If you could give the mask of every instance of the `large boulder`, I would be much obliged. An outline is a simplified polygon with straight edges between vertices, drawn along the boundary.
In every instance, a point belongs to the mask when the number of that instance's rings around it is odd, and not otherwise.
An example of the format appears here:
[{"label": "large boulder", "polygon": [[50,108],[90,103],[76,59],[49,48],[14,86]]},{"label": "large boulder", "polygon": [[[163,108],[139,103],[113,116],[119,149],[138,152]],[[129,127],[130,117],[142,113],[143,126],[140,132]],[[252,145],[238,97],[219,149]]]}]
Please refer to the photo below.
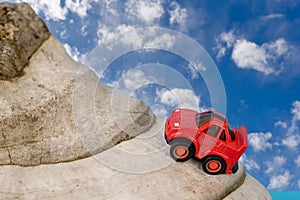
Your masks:
[{"label": "large boulder", "polygon": [[[52,35],[48,37],[49,33],[43,23],[26,3],[18,4],[0,3],[0,11],[4,20],[8,19],[8,23],[21,21],[19,26],[4,24],[7,33],[19,31],[20,35],[18,39],[7,38],[6,34],[1,37],[0,44],[8,40],[7,48],[21,49],[20,55],[12,54],[5,54],[5,58],[12,62],[0,61],[0,70],[15,72],[23,75],[9,80],[0,80],[0,165],[11,164],[26,166],[70,161],[96,154],[120,142],[131,138],[148,129],[153,123],[155,118],[149,107],[140,101],[111,88],[102,85],[95,73],[84,66],[72,60],[63,47]],[[112,98],[121,99],[113,105],[111,103]],[[0,60],[4,54],[2,50]],[[18,59],[22,60],[21,64]]]},{"label": "large boulder", "polygon": [[0,181],[3,183],[1,187],[1,198],[6,199],[67,199],[138,199],[186,199],[217,200],[221,199],[234,200],[266,200],[271,198],[266,189],[259,183],[249,175],[245,173],[242,164],[238,163],[240,168],[236,174],[228,175],[208,175],[204,173],[200,166],[200,162],[193,159],[183,163],[179,163],[172,160],[168,154],[169,148],[164,141],[163,134],[164,120],[157,120],[155,124],[147,131],[135,138],[121,143],[103,152],[88,158],[66,163],[42,165],[33,167],[7,166],[0,167]]},{"label": "large boulder", "polygon": [[[199,161],[193,160],[178,164],[169,157],[169,146],[165,143],[163,135],[164,120],[156,119],[149,107],[139,100],[117,90],[103,85],[95,74],[85,66],[75,62],[67,54],[64,47],[51,35],[39,43],[32,53],[20,51],[27,59],[20,58],[25,67],[21,67],[15,60],[17,54],[5,54],[11,62],[1,62],[1,68],[8,72],[12,71],[14,75],[10,73],[0,80],[0,166],[0,179],[1,183],[0,199],[223,199],[271,199],[268,193],[263,186],[245,172],[241,163],[239,163],[240,168],[236,174],[212,176],[204,173],[200,166]],[[33,16],[27,4],[16,4],[0,3],[0,11],[2,16],[2,10],[17,9],[21,12],[20,16],[26,17],[28,13]],[[14,42],[4,44],[14,48]],[[8,39],[1,36],[0,42]]]}]

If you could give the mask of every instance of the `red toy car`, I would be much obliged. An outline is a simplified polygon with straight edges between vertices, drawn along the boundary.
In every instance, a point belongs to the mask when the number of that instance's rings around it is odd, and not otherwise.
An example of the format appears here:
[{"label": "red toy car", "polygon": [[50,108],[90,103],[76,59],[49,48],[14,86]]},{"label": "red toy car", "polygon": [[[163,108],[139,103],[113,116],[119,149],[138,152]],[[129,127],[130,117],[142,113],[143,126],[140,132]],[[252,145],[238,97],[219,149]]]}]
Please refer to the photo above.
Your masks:
[{"label": "red toy car", "polygon": [[243,125],[237,129],[232,128],[228,126],[228,119],[219,113],[211,110],[204,112],[198,112],[187,109],[175,109],[166,121],[165,128],[165,138],[167,143],[171,145],[170,152],[171,157],[175,160],[181,162],[188,160],[193,156],[201,161],[202,161],[202,167],[205,172],[209,174],[219,174],[224,173],[228,174],[235,173],[238,169],[238,160],[246,149],[248,145],[247,133],[246,129]]}]

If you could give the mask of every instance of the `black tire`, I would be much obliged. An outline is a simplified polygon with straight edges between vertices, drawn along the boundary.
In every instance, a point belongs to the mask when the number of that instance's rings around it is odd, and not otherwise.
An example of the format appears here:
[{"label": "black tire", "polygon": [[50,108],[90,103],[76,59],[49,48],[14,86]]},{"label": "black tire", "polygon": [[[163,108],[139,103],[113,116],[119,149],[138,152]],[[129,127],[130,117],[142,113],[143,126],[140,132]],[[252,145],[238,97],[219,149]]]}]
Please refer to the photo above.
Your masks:
[{"label": "black tire", "polygon": [[232,173],[234,174],[238,171],[239,167],[238,162],[237,162],[232,169]]},{"label": "black tire", "polygon": [[205,159],[202,163],[202,167],[204,172],[208,174],[215,175],[225,173],[226,168],[226,164],[224,160],[221,158],[216,156],[212,156]]},{"label": "black tire", "polygon": [[188,160],[193,156],[195,152],[194,147],[192,143],[176,141],[172,141],[171,143],[170,154],[173,159],[178,162],[183,162]]}]

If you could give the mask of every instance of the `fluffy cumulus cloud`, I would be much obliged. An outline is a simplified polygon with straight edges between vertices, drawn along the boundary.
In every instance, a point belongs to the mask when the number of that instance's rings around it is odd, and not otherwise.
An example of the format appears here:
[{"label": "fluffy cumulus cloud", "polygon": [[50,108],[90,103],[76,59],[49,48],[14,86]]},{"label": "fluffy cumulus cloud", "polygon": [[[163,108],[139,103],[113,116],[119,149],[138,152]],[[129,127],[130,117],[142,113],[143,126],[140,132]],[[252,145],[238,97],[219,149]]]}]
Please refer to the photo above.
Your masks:
[{"label": "fluffy cumulus cloud", "polygon": [[298,147],[300,143],[300,139],[299,128],[298,124],[300,120],[300,101],[296,100],[298,101],[294,101],[292,105],[291,114],[293,115],[292,119],[290,123],[291,124],[287,131],[287,133],[286,137],[282,140],[282,144],[289,148],[290,149],[294,150]]},{"label": "fluffy cumulus cloud", "polygon": [[65,44],[63,45],[69,55],[76,61],[82,63],[84,63],[85,57],[86,55],[80,53],[78,49],[76,47],[72,47],[68,44]]},{"label": "fluffy cumulus cloud", "polygon": [[237,38],[233,30],[228,31],[230,32],[225,32],[221,33],[219,37],[215,39],[216,41],[217,46],[214,48],[217,52],[217,59],[221,59],[224,55],[225,57],[226,51],[227,49],[232,48],[237,39]]},{"label": "fluffy cumulus cloud", "polygon": [[173,46],[175,42],[175,36],[173,36],[167,33],[160,35],[159,36],[154,38],[154,39],[147,42],[143,45],[144,47],[149,48],[156,48],[161,49],[159,48],[167,49],[171,49]]},{"label": "fluffy cumulus cloud", "polygon": [[283,189],[288,186],[289,186],[291,178],[292,178],[292,176],[289,171],[286,171],[282,174],[277,174],[271,177],[270,180],[269,185],[267,187],[268,189],[273,190],[279,190]]},{"label": "fluffy cumulus cloud", "polygon": [[300,167],[300,155],[298,155],[298,157],[294,160],[296,161],[294,161],[297,167]]},{"label": "fluffy cumulus cloud", "polygon": [[286,162],[286,158],[282,156],[275,156],[272,161],[266,161],[266,163],[265,163],[267,167],[267,169],[265,171],[266,174],[270,174],[280,171],[283,166]]},{"label": "fluffy cumulus cloud", "polygon": [[98,38],[99,36],[98,45],[105,45],[109,49],[115,46],[121,46],[125,45],[134,49],[144,48],[163,49],[171,49],[175,43],[176,37],[169,34],[153,30],[145,33],[145,31],[136,27],[132,25],[127,25],[123,24],[116,27],[111,27],[104,25],[100,25],[98,29]]},{"label": "fluffy cumulus cloud", "polygon": [[[37,13],[43,13],[45,16],[47,20],[51,20],[56,21],[61,20],[65,20],[67,15],[69,11],[74,13],[81,17],[82,18],[86,16],[87,15],[87,11],[92,8],[91,3],[93,2],[97,2],[100,0],[66,0],[65,2],[65,6],[62,6],[61,1],[62,0],[50,0],[52,1],[46,0],[27,0],[26,2],[30,4]],[[22,0],[18,0],[15,2],[23,2]]]},{"label": "fluffy cumulus cloud", "polygon": [[268,56],[265,50],[265,49],[252,42],[248,41],[244,39],[240,39],[242,40],[237,40],[237,41],[233,49],[232,56],[232,58],[236,65],[241,68],[247,68],[256,70],[260,72],[262,72],[268,75],[269,74],[274,73],[274,69],[272,67],[268,66],[268,60],[267,62]]},{"label": "fluffy cumulus cloud", "polygon": [[260,45],[255,43],[256,42],[249,41],[240,36],[238,36],[233,29],[227,33],[222,33],[216,40],[217,45],[215,49],[217,52],[217,58],[220,59],[226,54],[227,49],[232,49],[231,59],[233,60],[237,67],[244,69],[250,69],[258,71],[266,75],[275,74],[281,73],[284,67],[283,59],[290,53],[292,47],[288,43],[284,38],[279,38],[278,40],[271,42],[267,42]]},{"label": "fluffy cumulus cloud", "polygon": [[[67,8],[61,6],[61,1],[59,0],[51,0],[53,1],[45,0],[27,0],[26,2],[30,4],[34,10],[38,13],[44,13],[45,16],[47,20],[51,19],[55,21],[60,20],[64,20],[66,19],[66,15],[68,11]],[[18,1],[15,2],[24,2],[20,0]]]},{"label": "fluffy cumulus cloud", "polygon": [[275,156],[272,161],[266,161],[265,164],[267,166],[267,170],[266,168],[265,172],[269,177],[269,183],[267,187],[268,189],[273,190],[282,190],[290,185],[291,179],[292,181],[293,176],[289,171],[284,168],[284,167],[287,162],[287,158],[283,156]]},{"label": "fluffy cumulus cloud", "polygon": [[91,9],[92,8],[91,3],[92,2],[97,2],[100,0],[66,0],[65,2],[66,8],[75,13],[82,18],[86,16],[87,15],[87,11]]},{"label": "fluffy cumulus cloud", "polygon": [[260,166],[259,165],[254,159],[248,158],[246,154],[243,154],[240,159],[241,163],[242,162],[246,169],[250,171],[255,170],[260,170]]},{"label": "fluffy cumulus cloud", "polygon": [[287,128],[287,123],[279,120],[280,121],[275,122],[274,126],[277,128],[277,127],[281,127],[285,129]]},{"label": "fluffy cumulus cloud", "polygon": [[206,71],[206,67],[204,66],[200,60],[198,60],[194,63],[189,63],[188,67],[187,67],[191,74],[191,78],[194,79],[198,78],[199,77],[201,72]]},{"label": "fluffy cumulus cloud", "polygon": [[124,74],[122,77],[120,85],[124,85],[126,90],[133,91],[134,91],[137,89],[147,85],[151,83],[155,83],[156,82],[155,78],[150,76],[146,76],[143,71],[133,69]]},{"label": "fluffy cumulus cloud", "polygon": [[152,24],[157,20],[161,18],[164,13],[164,9],[162,5],[162,1],[158,0],[128,0],[125,4],[125,11],[128,15],[132,17],[148,24]]},{"label": "fluffy cumulus cloud", "polygon": [[289,133],[290,134],[295,133],[298,129],[297,124],[300,120],[300,101],[296,100],[298,101],[294,101],[292,105],[291,113],[293,114],[292,122],[291,122],[292,124],[288,131]]},{"label": "fluffy cumulus cloud", "polygon": [[169,21],[171,26],[172,25],[176,24],[183,25],[184,25],[188,17],[187,10],[186,8],[181,8],[181,6],[176,2],[171,2],[171,9],[169,11],[170,17]]},{"label": "fluffy cumulus cloud", "polygon": [[299,135],[290,135],[286,137],[282,140],[282,144],[292,150],[295,150],[298,146],[300,143],[300,139]]},{"label": "fluffy cumulus cloud", "polygon": [[258,133],[251,133],[248,135],[248,139],[250,144],[256,152],[263,151],[267,149],[268,148],[272,148],[272,144],[268,141],[272,138],[272,134],[269,132],[265,133],[262,132]]},{"label": "fluffy cumulus cloud", "polygon": [[170,90],[164,89],[156,90],[156,94],[157,96],[156,101],[159,102],[160,102],[168,106],[175,107],[187,108],[196,110],[200,110],[199,109],[200,98],[197,96],[195,94],[192,90],[183,88],[175,88]]},{"label": "fluffy cumulus cloud", "polygon": [[120,42],[124,44],[132,45],[134,48],[138,48],[142,46],[143,41],[142,39],[136,30],[136,27],[134,26],[122,24],[115,27],[107,26],[103,24],[100,24],[98,28],[97,34],[99,38],[98,42],[100,46],[101,45],[104,45],[103,44],[109,47],[111,45],[115,45],[115,44]]}]

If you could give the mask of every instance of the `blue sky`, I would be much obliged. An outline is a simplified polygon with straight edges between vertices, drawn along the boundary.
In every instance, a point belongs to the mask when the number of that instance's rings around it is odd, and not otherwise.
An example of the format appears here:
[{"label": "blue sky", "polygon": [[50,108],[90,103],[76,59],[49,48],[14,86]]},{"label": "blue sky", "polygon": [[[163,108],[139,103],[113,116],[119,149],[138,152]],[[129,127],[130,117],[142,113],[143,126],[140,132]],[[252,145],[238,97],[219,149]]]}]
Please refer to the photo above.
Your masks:
[{"label": "blue sky", "polygon": [[[109,49],[108,41],[120,42],[120,36],[125,38],[123,42],[136,46],[147,33],[136,31],[136,28],[153,27],[160,27],[181,33],[199,43],[206,51],[214,63],[223,83],[218,89],[225,89],[226,99],[219,103],[226,107],[226,114],[232,126],[246,125],[248,131],[249,147],[242,158],[246,171],[257,179],[267,188],[271,191],[295,191],[300,190],[300,157],[299,153],[300,139],[299,127],[300,123],[300,65],[300,0],[237,1],[211,0],[182,1],[178,0],[128,0],[124,1],[110,0],[69,0],[63,1],[27,0],[45,21],[51,31],[61,42],[74,59],[83,63],[88,63],[92,50],[98,47]],[[104,83],[127,91],[146,102],[155,112],[160,117],[166,117],[176,106],[204,109],[213,108],[220,106],[212,103],[218,90],[210,89],[211,79],[201,76],[215,66],[203,66],[203,62],[200,58],[199,63],[191,63],[173,52],[164,49],[136,50],[121,55],[104,70],[94,69]],[[155,39],[156,47],[172,45],[174,42],[168,33]],[[196,50],[182,44],[181,50],[187,54],[193,54]]]}]

